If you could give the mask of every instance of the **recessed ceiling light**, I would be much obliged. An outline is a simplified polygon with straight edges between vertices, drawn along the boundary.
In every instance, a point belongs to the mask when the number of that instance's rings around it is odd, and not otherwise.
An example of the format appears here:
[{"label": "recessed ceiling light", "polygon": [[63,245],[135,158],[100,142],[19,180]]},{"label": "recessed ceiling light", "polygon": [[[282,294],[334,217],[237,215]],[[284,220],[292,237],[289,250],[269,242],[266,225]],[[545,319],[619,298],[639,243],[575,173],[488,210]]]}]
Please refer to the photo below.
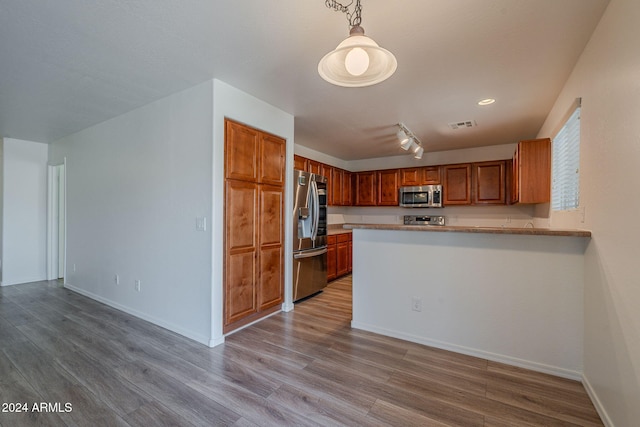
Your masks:
[{"label": "recessed ceiling light", "polygon": [[479,105],[483,106],[493,104],[496,100],[492,98],[486,98],[488,99],[484,99],[478,102],[478,106]]}]

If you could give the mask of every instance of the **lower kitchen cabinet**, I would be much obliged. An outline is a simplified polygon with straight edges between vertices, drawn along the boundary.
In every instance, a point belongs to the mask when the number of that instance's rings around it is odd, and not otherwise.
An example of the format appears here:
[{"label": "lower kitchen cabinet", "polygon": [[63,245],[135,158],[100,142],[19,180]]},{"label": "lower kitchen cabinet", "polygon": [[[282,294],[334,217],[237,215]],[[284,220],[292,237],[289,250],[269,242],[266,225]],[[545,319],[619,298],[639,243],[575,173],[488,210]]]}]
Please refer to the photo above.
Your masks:
[{"label": "lower kitchen cabinet", "polygon": [[331,281],[337,279],[337,259],[336,255],[337,249],[337,235],[331,235],[327,237],[327,281]]},{"label": "lower kitchen cabinet", "polygon": [[348,232],[328,236],[327,257],[327,280],[330,281],[334,280],[350,273],[352,269],[352,234]]}]

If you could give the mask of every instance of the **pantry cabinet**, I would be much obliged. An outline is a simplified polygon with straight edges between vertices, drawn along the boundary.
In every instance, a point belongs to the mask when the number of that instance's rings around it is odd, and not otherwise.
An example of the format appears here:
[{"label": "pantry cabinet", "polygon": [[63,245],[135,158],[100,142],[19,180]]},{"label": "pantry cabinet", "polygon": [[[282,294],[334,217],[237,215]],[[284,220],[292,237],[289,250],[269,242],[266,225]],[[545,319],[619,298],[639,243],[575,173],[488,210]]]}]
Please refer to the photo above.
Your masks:
[{"label": "pantry cabinet", "polygon": [[285,153],[286,143],[284,139],[231,120],[225,120],[225,129],[224,260],[223,278],[224,282],[224,320],[223,331],[226,333],[277,310],[283,301],[284,291],[284,207]]}]

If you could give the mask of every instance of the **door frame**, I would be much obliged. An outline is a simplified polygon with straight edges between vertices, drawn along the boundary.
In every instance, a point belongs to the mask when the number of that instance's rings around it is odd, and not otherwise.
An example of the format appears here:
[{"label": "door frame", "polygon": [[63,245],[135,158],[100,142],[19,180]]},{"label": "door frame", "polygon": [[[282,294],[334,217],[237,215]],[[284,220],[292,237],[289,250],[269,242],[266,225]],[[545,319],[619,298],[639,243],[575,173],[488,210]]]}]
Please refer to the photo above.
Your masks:
[{"label": "door frame", "polygon": [[66,158],[64,158],[63,163],[57,164],[49,164],[47,167],[47,274],[47,280],[56,280],[60,278],[61,274],[66,283],[66,226],[67,222],[66,209]]}]

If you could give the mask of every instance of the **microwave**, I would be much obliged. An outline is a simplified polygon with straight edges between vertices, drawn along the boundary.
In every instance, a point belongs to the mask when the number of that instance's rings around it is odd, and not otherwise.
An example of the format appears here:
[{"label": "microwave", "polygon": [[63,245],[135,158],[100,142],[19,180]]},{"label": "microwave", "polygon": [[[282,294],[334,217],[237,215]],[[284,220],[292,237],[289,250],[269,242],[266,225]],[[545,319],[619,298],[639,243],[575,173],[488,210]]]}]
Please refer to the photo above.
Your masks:
[{"label": "microwave", "polygon": [[442,185],[425,185],[423,186],[400,187],[399,193],[400,202],[400,206],[405,207],[428,208],[435,207],[442,207]]}]

